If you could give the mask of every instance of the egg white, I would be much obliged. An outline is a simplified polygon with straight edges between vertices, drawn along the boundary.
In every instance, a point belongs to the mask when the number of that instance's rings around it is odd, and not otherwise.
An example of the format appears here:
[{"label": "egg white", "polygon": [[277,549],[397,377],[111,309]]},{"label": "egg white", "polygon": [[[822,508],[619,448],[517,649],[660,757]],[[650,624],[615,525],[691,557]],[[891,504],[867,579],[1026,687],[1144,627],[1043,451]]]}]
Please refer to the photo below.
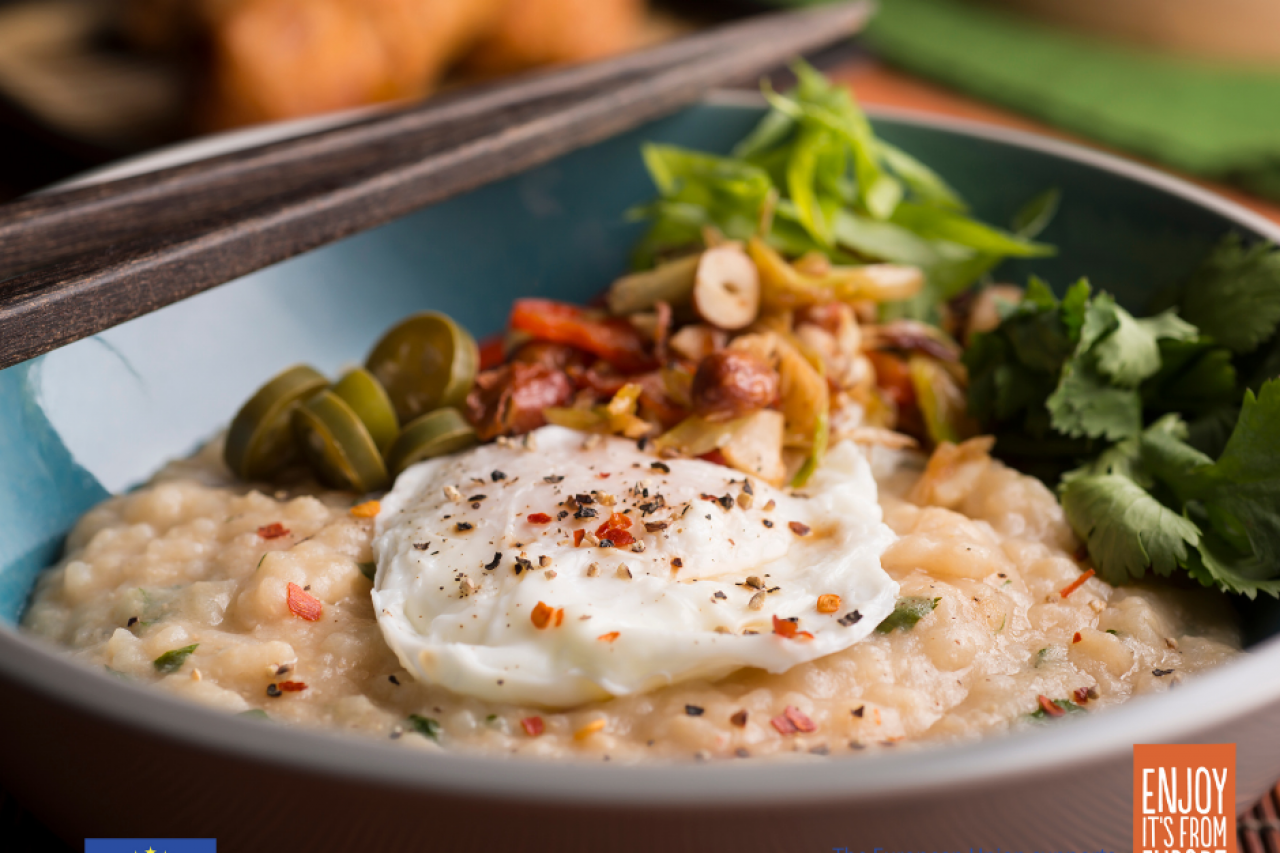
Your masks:
[{"label": "egg white", "polygon": [[[852,442],[834,446],[802,495],[789,493],[728,468],[699,460],[661,460],[624,439],[596,437],[549,425],[533,433],[530,447],[492,444],[413,466],[402,474],[382,503],[373,545],[378,566],[372,598],[385,639],[414,677],[487,700],[562,708],[605,697],[641,692],[691,678],[718,678],[745,666],[777,672],[848,647],[866,636],[894,608],[899,586],[880,568],[880,556],[895,537],[882,522],[876,486],[864,455]],[[577,529],[595,533],[612,511],[626,514],[640,546],[603,547],[573,540]],[[788,638],[774,633],[773,617],[798,619],[798,629],[813,636]],[[539,603],[564,615],[539,629],[531,616]],[[823,594],[839,595],[842,604],[834,614],[818,613],[816,601]],[[745,583],[753,575],[765,586],[762,609],[749,608],[758,590]],[[550,515],[550,524],[531,523],[530,514]],[[587,494],[590,504],[570,499]]]}]

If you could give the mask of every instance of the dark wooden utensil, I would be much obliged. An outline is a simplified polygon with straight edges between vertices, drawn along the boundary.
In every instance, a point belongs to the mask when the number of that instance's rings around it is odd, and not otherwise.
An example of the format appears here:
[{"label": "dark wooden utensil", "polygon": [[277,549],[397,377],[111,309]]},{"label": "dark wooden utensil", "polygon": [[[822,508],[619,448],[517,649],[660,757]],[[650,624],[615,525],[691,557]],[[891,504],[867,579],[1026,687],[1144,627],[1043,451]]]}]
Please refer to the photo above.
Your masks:
[{"label": "dark wooden utensil", "polygon": [[760,16],[681,39],[649,51],[456,93],[405,109],[374,115],[340,127],[126,179],[36,196],[0,208],[0,310],[0,368],[25,360],[243,275],[623,131],[693,101],[712,87],[751,78],[797,54],[824,46],[855,31],[869,15],[870,3],[863,1]]}]

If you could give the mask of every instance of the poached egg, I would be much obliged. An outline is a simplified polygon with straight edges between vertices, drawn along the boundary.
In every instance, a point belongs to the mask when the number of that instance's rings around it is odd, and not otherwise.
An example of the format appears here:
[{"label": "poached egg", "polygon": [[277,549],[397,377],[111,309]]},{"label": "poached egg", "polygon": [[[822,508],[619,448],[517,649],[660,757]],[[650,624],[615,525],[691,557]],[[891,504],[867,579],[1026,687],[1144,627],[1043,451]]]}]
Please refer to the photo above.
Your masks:
[{"label": "poached egg", "polygon": [[880,567],[880,556],[895,537],[882,521],[875,482],[863,453],[849,441],[833,447],[803,493],[789,493],[733,469],[697,459],[659,459],[630,441],[546,426],[525,441],[493,444],[417,464],[403,472],[382,502],[373,544],[377,563],[373,600],[381,630],[403,665],[419,679],[491,701],[565,707],[696,678],[714,679],[746,666],[778,672],[849,647],[869,634],[894,608],[899,586]]}]

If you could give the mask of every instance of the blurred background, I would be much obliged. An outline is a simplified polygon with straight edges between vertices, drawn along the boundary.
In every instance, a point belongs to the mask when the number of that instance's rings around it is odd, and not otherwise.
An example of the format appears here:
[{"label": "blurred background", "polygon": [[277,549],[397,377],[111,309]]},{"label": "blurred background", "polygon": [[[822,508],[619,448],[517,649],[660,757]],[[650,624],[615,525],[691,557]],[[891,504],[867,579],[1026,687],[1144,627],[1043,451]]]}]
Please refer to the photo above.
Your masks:
[{"label": "blurred background", "polygon": [[[202,134],[259,123],[429,95],[473,82],[542,66],[586,61],[639,48],[721,20],[812,0],[0,0],[0,201],[105,162]],[[1005,108],[1004,124],[1024,115],[1072,135],[1210,180],[1234,184],[1259,197],[1280,197],[1280,0],[881,0],[881,11],[866,35],[821,61],[869,102],[931,108],[988,118],[984,104]],[[962,107],[947,98],[957,92],[969,97]]]}]

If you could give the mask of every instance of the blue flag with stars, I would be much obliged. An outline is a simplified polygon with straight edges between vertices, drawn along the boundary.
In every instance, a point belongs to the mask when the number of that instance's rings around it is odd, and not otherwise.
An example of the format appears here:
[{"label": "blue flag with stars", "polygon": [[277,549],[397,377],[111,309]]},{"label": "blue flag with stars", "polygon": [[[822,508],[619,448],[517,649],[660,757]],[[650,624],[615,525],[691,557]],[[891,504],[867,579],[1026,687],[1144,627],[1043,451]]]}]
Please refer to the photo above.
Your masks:
[{"label": "blue flag with stars", "polygon": [[208,838],[91,838],[85,840],[84,853],[216,853],[216,839]]}]

